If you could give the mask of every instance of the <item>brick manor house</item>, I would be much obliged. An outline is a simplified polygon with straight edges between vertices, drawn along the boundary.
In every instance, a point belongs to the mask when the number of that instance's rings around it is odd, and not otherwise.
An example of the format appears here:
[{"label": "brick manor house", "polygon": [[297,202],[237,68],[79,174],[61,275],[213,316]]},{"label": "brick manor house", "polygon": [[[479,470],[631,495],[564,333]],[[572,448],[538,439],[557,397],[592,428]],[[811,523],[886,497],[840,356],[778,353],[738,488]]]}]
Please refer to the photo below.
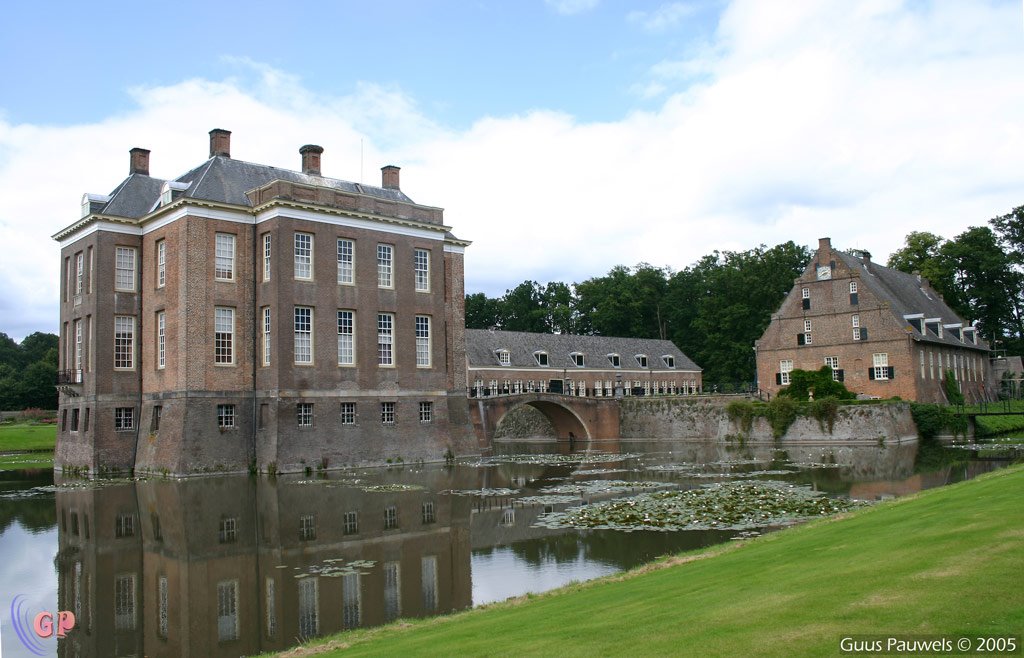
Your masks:
[{"label": "brick manor house", "polygon": [[758,387],[772,395],[788,384],[792,369],[819,370],[824,364],[832,367],[834,377],[855,393],[884,398],[898,396],[907,401],[947,402],[944,381],[949,371],[969,403],[989,398],[990,366],[988,345],[979,337],[975,327],[957,316],[925,279],[872,263],[868,252],[853,254],[832,249],[830,238],[822,238],[814,258],[792,288],[756,345]]},{"label": "brick manor house", "polygon": [[595,397],[613,397],[620,386],[623,395],[682,395],[699,393],[702,386],[702,370],[670,341],[666,340],[470,329],[466,331],[469,394],[475,397],[536,391]]},{"label": "brick manor house", "polygon": [[57,469],[131,469],[179,474],[214,471],[289,471],[401,459],[441,459],[448,449],[457,455],[473,451],[475,443],[467,416],[464,326],[464,250],[468,242],[455,238],[443,221],[443,209],[416,204],[399,189],[399,167],[385,166],[380,188],[323,177],[320,146],[301,147],[301,172],[231,159],[229,131],[211,130],[209,159],[172,181],[150,176],[148,149],[131,149],[129,175],[107,195],[85,194],[80,219],[53,236],[62,246],[59,427],[55,463]]}]

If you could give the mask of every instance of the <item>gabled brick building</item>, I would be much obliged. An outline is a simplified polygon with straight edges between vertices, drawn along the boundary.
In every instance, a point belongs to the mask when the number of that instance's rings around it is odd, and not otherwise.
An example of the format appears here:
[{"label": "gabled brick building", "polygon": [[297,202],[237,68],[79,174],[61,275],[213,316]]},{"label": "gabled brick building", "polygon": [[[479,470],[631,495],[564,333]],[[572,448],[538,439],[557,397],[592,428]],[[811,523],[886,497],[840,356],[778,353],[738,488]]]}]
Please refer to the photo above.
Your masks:
[{"label": "gabled brick building", "polygon": [[300,172],[231,159],[229,131],[212,130],[209,159],[173,181],[150,176],[148,150],[131,150],[129,176],[108,195],[85,194],[81,219],[54,235],[62,250],[60,423],[56,454],[56,468],[131,468],[180,474],[251,469],[289,471],[395,459],[441,459],[448,449],[457,454],[473,449],[465,397],[463,254],[467,243],[452,236],[440,208],[416,204],[399,189],[399,167],[385,166],[380,188],[323,177],[320,146],[302,146]]},{"label": "gabled brick building", "polygon": [[823,238],[813,259],[772,318],[770,324],[756,344],[758,385],[772,396],[789,383],[789,374],[793,369],[814,370],[830,364],[835,378],[842,381],[849,390],[863,395],[929,402],[946,402],[943,381],[950,371],[968,402],[989,398],[989,348],[972,326],[956,315],[925,279],[872,263],[868,252],[854,254],[833,250],[829,238]]},{"label": "gabled brick building", "polygon": [[702,370],[669,340],[468,329],[466,333],[467,371],[470,396],[480,396],[537,391],[596,397],[613,397],[620,386],[624,395],[681,395],[699,393],[702,386]]}]

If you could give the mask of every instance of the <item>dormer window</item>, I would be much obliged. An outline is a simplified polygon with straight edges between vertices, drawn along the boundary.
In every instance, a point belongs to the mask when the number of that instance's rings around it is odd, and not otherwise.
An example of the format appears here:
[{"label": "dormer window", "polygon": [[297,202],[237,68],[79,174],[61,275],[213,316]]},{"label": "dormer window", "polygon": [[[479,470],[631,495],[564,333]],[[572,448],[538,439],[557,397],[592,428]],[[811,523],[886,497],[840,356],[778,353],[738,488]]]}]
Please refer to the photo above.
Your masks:
[{"label": "dormer window", "polygon": [[106,204],[111,200],[111,196],[89,193],[85,193],[82,198],[81,207],[81,217],[84,218],[92,213],[92,203]]},{"label": "dormer window", "polygon": [[608,358],[613,368],[620,368],[621,366],[620,358],[619,354],[612,353],[607,355]]},{"label": "dormer window", "polygon": [[962,329],[962,323],[945,324],[944,327],[948,333],[958,341],[963,342]]},{"label": "dormer window", "polygon": [[648,359],[646,355],[642,354],[634,355],[638,365],[642,368],[648,368]]},{"label": "dormer window", "polygon": [[585,367],[585,358],[583,353],[579,352],[572,352],[569,356],[572,363],[577,367]]},{"label": "dormer window", "polygon": [[166,181],[161,188],[161,194],[159,204],[161,206],[170,204],[174,199],[174,193],[183,191],[189,188],[190,183],[186,182]]},{"label": "dormer window", "polygon": [[675,363],[674,356],[670,355],[663,355],[661,358],[664,364],[668,368],[675,368]]},{"label": "dormer window", "polygon": [[902,317],[918,332],[924,334],[924,318],[923,314],[909,314]]},{"label": "dormer window", "polygon": [[543,351],[538,351],[534,353],[534,357],[538,365],[542,367],[549,367],[548,354]]},{"label": "dormer window", "polygon": [[509,350],[503,348],[495,351],[499,364],[503,366],[510,366],[510,354]]},{"label": "dormer window", "polygon": [[963,328],[964,341],[968,341],[972,344],[977,345],[977,337],[975,328],[973,326]]},{"label": "dormer window", "polygon": [[941,337],[941,333],[942,325],[941,318],[929,318],[924,321],[927,330],[931,332],[935,337]]}]

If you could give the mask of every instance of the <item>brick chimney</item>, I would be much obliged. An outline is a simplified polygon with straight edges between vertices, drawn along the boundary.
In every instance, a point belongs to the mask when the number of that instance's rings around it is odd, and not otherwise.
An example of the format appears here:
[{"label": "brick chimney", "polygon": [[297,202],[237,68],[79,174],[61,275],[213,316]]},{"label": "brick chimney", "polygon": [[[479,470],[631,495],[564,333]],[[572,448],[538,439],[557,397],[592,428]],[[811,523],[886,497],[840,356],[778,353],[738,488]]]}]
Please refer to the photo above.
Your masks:
[{"label": "brick chimney", "polygon": [[299,149],[302,159],[302,173],[312,175],[321,175],[321,155],[324,151],[323,147],[316,145],[308,144],[303,146]]},{"label": "brick chimney", "polygon": [[231,132],[223,129],[214,129],[209,132],[210,138],[210,157],[221,156],[230,157],[230,138]]},{"label": "brick chimney", "polygon": [[149,176],[149,162],[150,150],[136,147],[130,150],[130,174],[137,174]]},{"label": "brick chimney", "polygon": [[386,189],[400,189],[400,180],[399,176],[400,168],[391,164],[386,166],[382,167],[382,187]]}]

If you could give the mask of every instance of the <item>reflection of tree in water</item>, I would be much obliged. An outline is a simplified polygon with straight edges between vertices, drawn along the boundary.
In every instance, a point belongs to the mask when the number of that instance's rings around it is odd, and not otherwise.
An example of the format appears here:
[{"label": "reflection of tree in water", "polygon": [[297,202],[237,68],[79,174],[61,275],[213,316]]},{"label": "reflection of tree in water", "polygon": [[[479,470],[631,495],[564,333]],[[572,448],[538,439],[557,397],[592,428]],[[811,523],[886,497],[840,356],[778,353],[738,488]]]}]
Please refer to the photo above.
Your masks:
[{"label": "reflection of tree in water", "polygon": [[946,468],[965,464],[970,461],[970,453],[966,450],[947,448],[934,439],[926,439],[918,442],[918,449],[915,457],[914,468],[914,473],[925,473],[938,471]]},{"label": "reflection of tree in water", "polygon": [[38,480],[39,475],[33,472],[31,479],[21,478],[15,485],[9,477],[0,483],[0,534],[16,521],[31,532],[36,533],[56,528],[57,519],[55,502],[53,494],[31,497],[18,497],[10,498],[1,496],[6,493],[26,489],[32,486],[44,486],[53,484],[51,472],[48,480]]},{"label": "reflection of tree in water", "polygon": [[573,563],[583,560],[599,562],[625,569],[647,562],[664,555],[669,555],[722,542],[735,533],[727,531],[710,530],[706,531],[666,532],[621,532],[617,531],[571,532],[515,543],[511,548],[515,555],[531,565],[539,565],[552,562],[559,564]]}]

